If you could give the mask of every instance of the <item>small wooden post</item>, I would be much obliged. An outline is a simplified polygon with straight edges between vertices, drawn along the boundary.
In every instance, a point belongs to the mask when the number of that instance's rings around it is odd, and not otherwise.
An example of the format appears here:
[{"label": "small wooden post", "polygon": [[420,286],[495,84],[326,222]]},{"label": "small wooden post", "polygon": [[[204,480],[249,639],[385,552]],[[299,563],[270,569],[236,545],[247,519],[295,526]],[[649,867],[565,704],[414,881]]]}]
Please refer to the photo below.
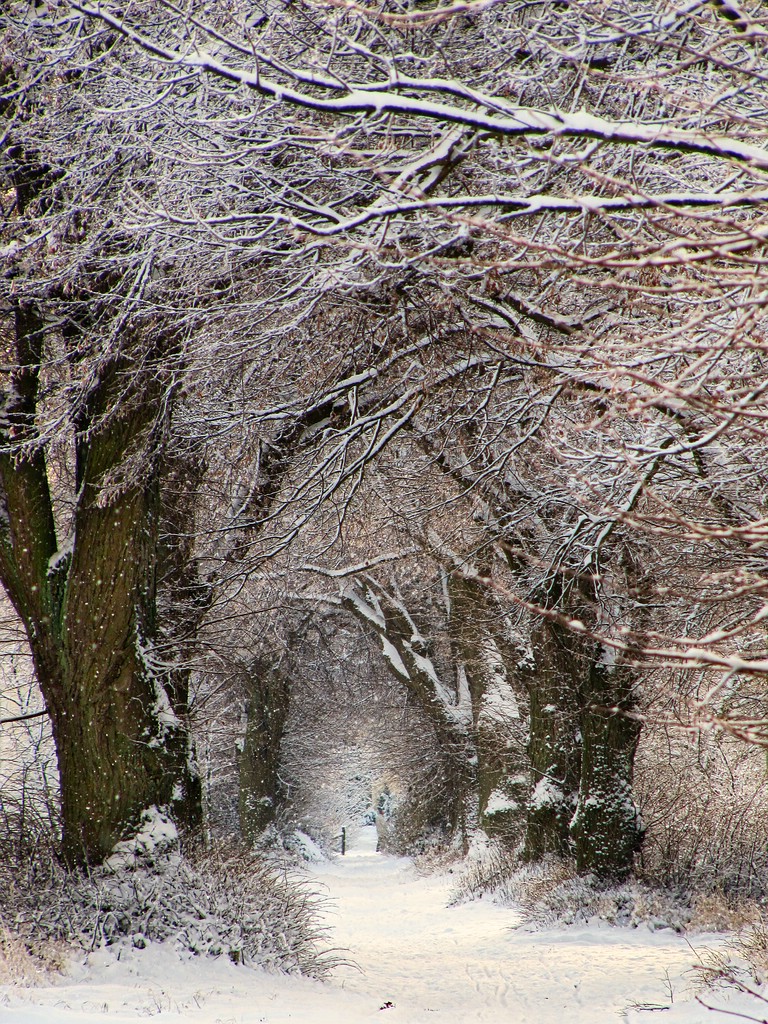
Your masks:
[{"label": "small wooden post", "polygon": [[346,829],[342,826],[341,835],[341,856],[345,855],[346,849]]}]

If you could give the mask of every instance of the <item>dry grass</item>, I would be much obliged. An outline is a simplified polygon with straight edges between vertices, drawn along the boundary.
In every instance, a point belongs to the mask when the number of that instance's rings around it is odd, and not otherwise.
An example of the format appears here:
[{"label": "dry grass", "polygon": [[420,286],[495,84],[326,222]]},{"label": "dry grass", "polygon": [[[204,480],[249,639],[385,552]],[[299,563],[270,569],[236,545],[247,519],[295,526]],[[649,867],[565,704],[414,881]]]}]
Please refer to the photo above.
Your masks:
[{"label": "dry grass", "polygon": [[50,941],[40,941],[30,945],[7,927],[4,923],[0,922],[0,984],[7,985],[33,986],[45,982],[49,976],[63,971],[71,952],[65,944]]},{"label": "dry grass", "polygon": [[733,945],[736,952],[749,966],[750,972],[756,983],[762,985],[768,982],[768,918],[763,912],[735,940]]},{"label": "dry grass", "polygon": [[692,912],[689,928],[701,932],[730,932],[741,933],[758,925],[762,918],[762,911],[760,905],[754,901],[719,891],[712,891],[694,896],[692,903]]}]

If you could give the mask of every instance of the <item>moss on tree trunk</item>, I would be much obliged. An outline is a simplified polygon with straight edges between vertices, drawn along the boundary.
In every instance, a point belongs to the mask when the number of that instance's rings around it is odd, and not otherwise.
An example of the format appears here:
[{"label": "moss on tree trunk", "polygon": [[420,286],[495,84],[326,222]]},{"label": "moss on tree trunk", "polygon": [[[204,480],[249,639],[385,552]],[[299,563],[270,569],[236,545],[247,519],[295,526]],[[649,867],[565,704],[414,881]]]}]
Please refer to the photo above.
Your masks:
[{"label": "moss on tree trunk", "polygon": [[547,620],[542,620],[534,626],[532,641],[534,664],[528,667],[525,676],[529,692],[530,721],[528,750],[531,766],[533,786],[528,808],[524,853],[525,860],[537,860],[549,854],[564,856],[571,852],[570,822],[575,810],[581,773],[581,748],[579,728],[579,711],[574,684],[581,660],[570,634]]}]

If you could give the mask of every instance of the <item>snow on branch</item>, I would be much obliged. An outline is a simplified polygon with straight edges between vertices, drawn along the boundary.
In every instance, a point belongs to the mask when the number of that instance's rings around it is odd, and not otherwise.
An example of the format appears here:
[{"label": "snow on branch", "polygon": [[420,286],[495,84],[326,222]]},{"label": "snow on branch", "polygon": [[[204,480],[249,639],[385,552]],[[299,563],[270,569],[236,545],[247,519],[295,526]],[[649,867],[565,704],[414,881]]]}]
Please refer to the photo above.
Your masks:
[{"label": "snow on branch", "polygon": [[400,551],[385,553],[354,565],[333,569],[307,563],[301,567],[301,571],[314,573],[331,578],[344,578],[361,574],[379,565],[399,560],[408,555],[415,553],[418,549],[413,546]]},{"label": "snow on branch", "polygon": [[357,584],[353,582],[344,586],[341,591],[342,603],[351,610],[360,618],[371,624],[379,631],[384,630],[386,624],[380,609],[364,599]]},{"label": "snow on branch", "polygon": [[328,237],[354,229],[372,221],[406,213],[440,210],[476,208],[498,208],[507,211],[507,217],[527,216],[551,212],[579,214],[662,208],[712,208],[723,209],[768,204],[768,190],[745,190],[739,191],[673,193],[654,195],[630,194],[613,197],[583,196],[569,198],[544,194],[529,196],[490,194],[470,196],[442,196],[419,199],[397,200],[390,203],[372,206],[357,216],[340,221],[334,216],[332,225],[322,228],[297,218],[286,218],[292,227],[324,237]]},{"label": "snow on branch", "polygon": [[342,587],[342,605],[363,621],[374,627],[382,645],[382,652],[392,673],[415,694],[424,706],[452,731],[465,732],[471,722],[471,712],[460,699],[461,694],[454,694],[452,686],[444,684],[432,659],[427,652],[427,645],[399,593],[391,593],[368,576],[364,595],[359,581],[350,581]]},{"label": "snow on branch", "polygon": [[[115,7],[75,3],[71,6],[88,18],[99,20],[125,36],[138,48],[170,66],[206,73],[272,99],[305,109],[332,114],[397,114],[460,125],[474,131],[481,130],[503,137],[575,137],[682,152],[697,153],[719,159],[734,160],[757,169],[768,170],[768,149],[727,136],[633,120],[613,121],[584,111],[544,110],[511,104],[501,97],[477,92],[456,80],[395,77],[372,84],[333,80],[305,69],[280,66],[280,72],[303,86],[298,88],[261,74],[260,64],[275,65],[266,54],[254,53],[252,71],[220,60],[198,46],[183,50],[165,46],[128,22]],[[210,27],[198,24],[213,39],[218,38]],[[234,57],[237,50],[230,40],[224,40],[232,49]],[[465,106],[450,101],[461,97]]]}]

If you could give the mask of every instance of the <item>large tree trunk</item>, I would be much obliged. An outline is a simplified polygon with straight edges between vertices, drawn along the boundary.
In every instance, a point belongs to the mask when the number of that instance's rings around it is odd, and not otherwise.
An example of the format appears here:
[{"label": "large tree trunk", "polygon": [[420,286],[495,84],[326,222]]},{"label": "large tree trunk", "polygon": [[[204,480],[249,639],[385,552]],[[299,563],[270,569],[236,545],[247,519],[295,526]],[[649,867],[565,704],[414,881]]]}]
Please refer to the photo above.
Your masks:
[{"label": "large tree trunk", "polygon": [[239,758],[239,812],[241,833],[247,842],[253,843],[274,821],[283,797],[282,786],[279,775],[281,746],[289,709],[290,683],[279,663],[270,665],[257,662],[249,669],[250,693],[245,736]]},{"label": "large tree trunk", "polygon": [[146,806],[174,804],[187,824],[197,823],[195,784],[188,765],[186,731],[168,684],[168,670],[156,660],[155,570],[157,555],[158,481],[151,478],[142,486],[134,484],[119,492],[104,508],[99,505],[98,480],[123,455],[128,444],[146,428],[145,415],[136,406],[123,419],[90,434],[82,474],[82,498],[77,512],[75,541],[66,575],[57,635],[52,638],[62,653],[60,677],[39,680],[52,714],[61,778],[64,855],[69,862],[99,862]]},{"label": "large tree trunk", "polygon": [[529,692],[530,708],[529,754],[534,788],[529,800],[524,855],[527,860],[537,860],[549,854],[564,856],[571,853],[570,823],[576,807],[582,767],[581,756],[579,709],[576,686],[578,672],[583,670],[583,659],[571,634],[544,618],[535,624],[532,633],[533,664],[526,669],[525,677]]},{"label": "large tree trunk", "polygon": [[525,856],[532,861],[548,854],[575,856],[577,870],[605,879],[621,878],[629,874],[643,838],[643,829],[632,793],[634,760],[641,726],[631,713],[634,707],[632,672],[626,667],[602,664],[600,645],[543,619],[534,629],[535,667],[529,678],[531,719],[529,749],[535,783],[529,804]]},{"label": "large tree trunk", "polygon": [[477,761],[477,821],[487,833],[512,842],[519,840],[529,782],[518,702],[511,684],[506,647],[499,625],[499,612],[489,604],[487,589],[474,580],[453,572],[447,580],[450,603],[450,634],[457,670],[465,671],[472,704],[472,723]]},{"label": "large tree trunk", "polygon": [[202,822],[203,787],[192,736],[191,680],[201,624],[212,602],[214,588],[201,577],[195,551],[196,525],[199,490],[206,468],[204,461],[197,456],[165,456],[161,468],[161,512],[158,559],[157,648],[168,670],[164,677],[169,700],[182,725],[182,731],[172,737],[180,743],[184,761],[181,782],[182,800],[175,803],[176,819],[186,831],[197,831]]},{"label": "large tree trunk", "polygon": [[592,873],[601,878],[624,878],[632,871],[635,856],[642,844],[644,832],[632,791],[634,760],[641,728],[640,723],[632,714],[634,708],[632,672],[627,668],[594,663],[582,688],[581,701],[582,768],[577,808],[570,827],[578,871]]},{"label": "large tree trunk", "polygon": [[[2,394],[3,416],[0,439],[0,578],[26,629],[38,679],[51,719],[59,766],[63,827],[62,854],[69,865],[100,863],[138,820],[142,810],[152,805],[171,805],[190,826],[199,821],[199,790],[189,766],[187,732],[168,683],[168,668],[156,660],[156,564],[158,552],[159,462],[167,404],[168,368],[161,352],[124,332],[121,353],[109,357],[93,354],[94,366],[72,412],[75,458],[73,495],[64,495],[61,473],[51,475],[38,433],[39,387],[45,336],[44,316],[33,302],[16,302],[9,331],[8,360],[15,364]],[[68,537],[59,547],[50,480],[72,508]],[[128,467],[139,452],[146,453],[141,475]]]}]

